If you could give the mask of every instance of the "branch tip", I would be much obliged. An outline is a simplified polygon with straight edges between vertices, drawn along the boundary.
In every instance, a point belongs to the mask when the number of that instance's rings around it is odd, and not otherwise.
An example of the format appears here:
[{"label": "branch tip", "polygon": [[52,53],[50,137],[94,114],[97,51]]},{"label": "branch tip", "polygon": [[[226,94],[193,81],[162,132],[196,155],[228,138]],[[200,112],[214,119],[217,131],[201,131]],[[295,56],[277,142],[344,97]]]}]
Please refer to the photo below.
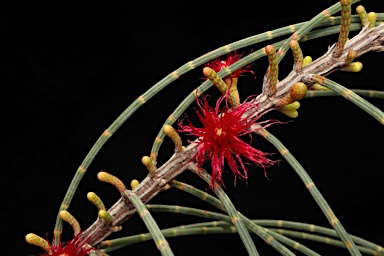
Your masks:
[{"label": "branch tip", "polygon": [[98,213],[98,217],[102,219],[107,223],[108,223],[108,224],[112,222],[112,216],[105,210],[99,210]]},{"label": "branch tip", "polygon": [[359,5],[356,9],[356,11],[358,14],[360,18],[361,24],[362,22],[362,27],[363,27],[369,23],[368,18],[367,13],[365,9],[362,5]]},{"label": "branch tip", "polygon": [[30,233],[25,236],[26,243],[27,241],[28,243],[39,247],[45,250],[49,253],[51,253],[49,249],[50,246],[48,242],[44,239],[37,235],[33,233]]},{"label": "branch tip", "polygon": [[267,55],[269,64],[268,72],[269,78],[269,82],[268,95],[271,96],[276,93],[276,88],[278,76],[278,64],[277,60],[276,51],[273,45],[268,45],[265,47],[265,51]]},{"label": "branch tip", "polygon": [[341,21],[339,37],[332,56],[336,58],[340,56],[347,40],[350,31],[351,19],[351,0],[340,0],[341,8]]},{"label": "branch tip", "polygon": [[371,12],[369,13],[368,13],[367,17],[369,24],[369,28],[371,28],[375,27],[377,16],[375,12]]},{"label": "branch tip", "polygon": [[130,184],[132,190],[133,190],[140,184],[138,180],[134,179],[133,179]]},{"label": "branch tip", "polygon": [[303,56],[302,51],[300,47],[298,42],[295,40],[291,40],[290,43],[290,47],[292,51],[294,59],[294,67],[296,71],[297,72],[301,72],[301,71],[303,64]]},{"label": "branch tip", "polygon": [[150,157],[146,156],[143,156],[142,158],[142,162],[149,172],[151,176],[152,178],[156,170],[156,168]]},{"label": "branch tip", "polygon": [[64,221],[71,225],[74,231],[74,236],[76,236],[81,232],[81,228],[79,223],[73,215],[71,214],[66,210],[61,210],[59,213],[60,218]]},{"label": "branch tip", "polygon": [[120,193],[125,193],[123,192],[127,189],[126,188],[123,182],[118,178],[106,172],[99,172],[97,175],[97,177],[100,181],[112,184],[114,186],[118,189]]},{"label": "branch tip", "polygon": [[179,135],[175,129],[170,125],[164,125],[163,130],[166,135],[172,140],[175,145],[175,152],[179,152],[182,151],[182,141]]},{"label": "branch tip", "polygon": [[104,204],[100,198],[93,192],[89,192],[88,194],[87,192],[87,199],[95,205],[98,209],[99,210],[105,210],[105,208]]},{"label": "branch tip", "polygon": [[305,58],[304,56],[302,67],[306,66],[312,62],[312,57],[310,56],[306,56]]},{"label": "branch tip", "polygon": [[348,65],[345,65],[347,66],[341,68],[342,71],[351,72],[360,72],[362,70],[363,66],[364,65],[360,62],[353,62]]}]

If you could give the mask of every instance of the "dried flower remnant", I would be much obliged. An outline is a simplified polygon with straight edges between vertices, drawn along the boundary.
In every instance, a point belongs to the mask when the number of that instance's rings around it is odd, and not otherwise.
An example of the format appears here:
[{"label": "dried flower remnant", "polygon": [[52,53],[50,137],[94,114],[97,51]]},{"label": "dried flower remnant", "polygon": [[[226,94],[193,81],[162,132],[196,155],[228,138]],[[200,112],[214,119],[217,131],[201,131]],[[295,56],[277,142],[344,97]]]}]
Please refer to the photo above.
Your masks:
[{"label": "dried flower remnant", "polygon": [[248,176],[243,158],[263,168],[266,174],[266,168],[276,162],[267,158],[269,154],[256,149],[241,139],[240,136],[248,135],[252,138],[250,127],[255,124],[266,127],[278,121],[264,121],[257,124],[257,117],[250,117],[257,109],[258,105],[254,100],[246,101],[233,109],[229,108],[227,104],[221,108],[219,107],[224,100],[227,103],[227,98],[228,94],[224,94],[217,102],[215,108],[211,108],[208,104],[206,97],[201,100],[197,99],[198,108],[197,115],[203,126],[202,128],[195,127],[188,117],[187,119],[188,125],[184,125],[179,121],[180,132],[186,132],[199,138],[193,143],[198,143],[199,147],[193,158],[200,167],[210,159],[211,161],[212,177],[211,188],[216,181],[223,186],[222,175],[225,159],[236,178],[239,177],[246,180]]}]

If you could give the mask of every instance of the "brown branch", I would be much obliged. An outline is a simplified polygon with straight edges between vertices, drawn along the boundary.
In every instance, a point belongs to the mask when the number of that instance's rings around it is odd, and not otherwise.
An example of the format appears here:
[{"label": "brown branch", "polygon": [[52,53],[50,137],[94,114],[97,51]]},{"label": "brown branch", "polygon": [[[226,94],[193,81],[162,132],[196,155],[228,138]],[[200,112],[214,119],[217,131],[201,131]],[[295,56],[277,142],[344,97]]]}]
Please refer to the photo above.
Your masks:
[{"label": "brown branch", "polygon": [[[268,97],[268,91],[263,91],[256,99],[259,103],[258,109],[254,115],[250,116],[246,114],[247,118],[251,118],[256,115],[260,117],[267,112],[276,109],[278,102],[290,94],[290,88],[295,84],[299,82],[305,83],[308,87],[312,85],[310,74],[324,75],[337,70],[341,70],[346,64],[347,56],[350,51],[356,51],[356,58],[370,51],[384,51],[384,25],[372,28],[367,25],[362,29],[360,33],[346,43],[338,58],[333,56],[334,46],[330,47],[328,51],[321,57],[309,64],[305,66],[298,72],[294,69],[286,78],[276,84],[276,91],[274,95]],[[146,203],[157,194],[162,191],[171,180],[186,170],[187,165],[193,158],[194,154],[198,148],[197,143],[192,143],[181,151],[176,153],[165,163],[161,167],[156,169],[153,176],[149,175],[133,190],[144,203]],[[86,230],[82,234],[83,237],[89,237],[88,243],[93,246],[100,242],[115,230],[119,230],[119,226],[137,212],[128,199],[123,196],[107,211],[112,218],[112,222],[108,224],[102,219],[98,219]]]}]

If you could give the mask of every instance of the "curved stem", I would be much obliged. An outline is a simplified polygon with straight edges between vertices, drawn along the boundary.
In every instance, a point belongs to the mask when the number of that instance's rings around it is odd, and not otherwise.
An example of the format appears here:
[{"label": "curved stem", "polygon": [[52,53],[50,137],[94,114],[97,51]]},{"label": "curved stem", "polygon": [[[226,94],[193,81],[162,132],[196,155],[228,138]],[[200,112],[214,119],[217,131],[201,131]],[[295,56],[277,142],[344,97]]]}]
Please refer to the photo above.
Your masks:
[{"label": "curved stem", "polygon": [[[212,191],[217,195],[229,216],[231,221],[234,225],[242,240],[246,248],[249,255],[259,255],[259,254],[248,231],[239,215],[238,211],[236,209],[229,198],[224,191],[216,181],[212,187]],[[203,169],[197,167],[196,165],[190,164],[191,168],[190,168],[193,172],[199,176],[206,182],[209,184],[211,183],[211,176]]]},{"label": "curved stem", "polygon": [[284,145],[273,135],[264,129],[259,129],[255,131],[268,140],[272,144],[277,148],[280,153],[287,161],[299,176],[322,211],[327,218],[332,227],[335,229],[338,235],[352,256],[353,255],[361,255],[354,242],[344,228],[328,204],[325,199],[317,188],[314,183],[310,177],[298,161],[294,157]]},{"label": "curved stem", "polygon": [[384,113],[379,109],[370,103],[366,100],[355,93],[351,90],[325,77],[316,75],[311,75],[312,79],[316,82],[321,84],[326,87],[336,92],[359,107],[372,116],[382,124],[384,124]]},{"label": "curved stem", "polygon": [[127,189],[124,193],[127,197],[132,203],[135,207],[136,208],[139,215],[142,219],[150,232],[157,247],[161,254],[161,255],[168,256],[172,256],[174,255],[172,251],[169,246],[169,245],[164,236],[160,230],[156,222],[153,218],[149,212],[146,207],[137,195],[133,192]]},{"label": "curved stem", "polygon": [[[240,216],[249,230],[253,232],[266,242],[266,243],[270,245],[277,251],[283,255],[293,255],[293,253],[270,234],[262,227],[254,223],[246,217],[243,214],[239,213]],[[216,198],[207,193],[196,188],[188,184],[173,180],[170,184],[174,187],[197,197],[202,200],[207,202],[217,208],[225,212],[226,210],[220,201]],[[212,178],[208,177],[210,181],[210,179]]]}]

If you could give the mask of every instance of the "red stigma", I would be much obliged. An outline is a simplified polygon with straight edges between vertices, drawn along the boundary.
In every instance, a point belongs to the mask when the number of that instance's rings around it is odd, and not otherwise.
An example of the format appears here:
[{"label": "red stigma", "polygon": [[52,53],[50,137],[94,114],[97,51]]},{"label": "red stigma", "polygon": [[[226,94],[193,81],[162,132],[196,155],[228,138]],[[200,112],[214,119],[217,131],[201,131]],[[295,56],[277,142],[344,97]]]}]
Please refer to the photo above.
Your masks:
[{"label": "red stigma", "polygon": [[86,246],[87,242],[87,238],[82,238],[81,233],[77,235],[73,238],[73,239],[67,242],[56,244],[58,245],[48,244],[51,246],[47,249],[47,253],[43,254],[40,255],[43,256],[86,256],[92,250],[92,246]]},{"label": "red stigma", "polygon": [[[197,165],[201,167],[206,161],[211,160],[212,177],[211,188],[215,181],[223,185],[222,176],[225,160],[234,174],[234,175],[243,179],[247,179],[247,170],[243,158],[261,167],[265,170],[265,167],[270,166],[276,162],[267,158],[268,153],[265,153],[254,148],[249,144],[240,139],[241,136],[248,135],[252,138],[250,126],[257,123],[257,117],[244,118],[244,115],[249,116],[257,110],[258,104],[252,100],[241,104],[233,109],[229,108],[227,104],[223,108],[219,108],[223,100],[227,101],[227,94],[223,94],[217,102],[215,108],[209,107],[206,97],[201,100],[197,99],[198,108],[197,115],[203,126],[202,128],[195,127],[188,118],[188,125],[184,125],[179,121],[180,132],[189,132],[189,135],[197,136],[199,147],[194,156]],[[265,124],[268,122],[261,122]],[[276,121],[268,123],[270,124]]]}]

